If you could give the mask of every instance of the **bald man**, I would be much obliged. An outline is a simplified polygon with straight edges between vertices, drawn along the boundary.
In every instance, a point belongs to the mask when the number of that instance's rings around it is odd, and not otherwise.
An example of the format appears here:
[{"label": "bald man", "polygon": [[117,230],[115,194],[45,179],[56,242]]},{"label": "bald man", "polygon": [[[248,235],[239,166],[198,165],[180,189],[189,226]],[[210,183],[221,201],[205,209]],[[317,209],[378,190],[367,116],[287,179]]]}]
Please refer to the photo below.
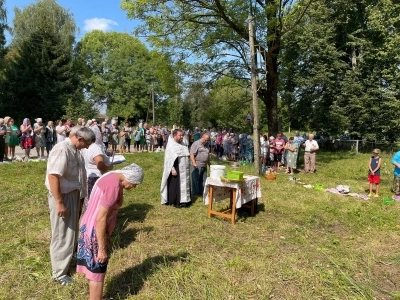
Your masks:
[{"label": "bald man", "polygon": [[190,159],[192,167],[192,196],[194,197],[203,195],[204,187],[205,182],[207,177],[207,167],[210,163],[208,143],[210,142],[210,134],[204,133],[199,140],[195,141],[192,145],[190,149]]}]

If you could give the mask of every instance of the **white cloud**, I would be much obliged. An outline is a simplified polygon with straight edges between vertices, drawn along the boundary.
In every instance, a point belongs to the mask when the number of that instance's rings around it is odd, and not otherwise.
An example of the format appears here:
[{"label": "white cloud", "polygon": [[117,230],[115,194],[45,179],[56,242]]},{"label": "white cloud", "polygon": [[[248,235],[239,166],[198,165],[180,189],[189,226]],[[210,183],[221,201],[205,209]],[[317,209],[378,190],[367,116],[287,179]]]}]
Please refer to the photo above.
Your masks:
[{"label": "white cloud", "polygon": [[84,20],[84,29],[87,33],[88,32],[95,30],[107,31],[112,29],[113,26],[118,26],[118,23],[110,19],[100,18],[91,18],[93,19],[88,19]]}]

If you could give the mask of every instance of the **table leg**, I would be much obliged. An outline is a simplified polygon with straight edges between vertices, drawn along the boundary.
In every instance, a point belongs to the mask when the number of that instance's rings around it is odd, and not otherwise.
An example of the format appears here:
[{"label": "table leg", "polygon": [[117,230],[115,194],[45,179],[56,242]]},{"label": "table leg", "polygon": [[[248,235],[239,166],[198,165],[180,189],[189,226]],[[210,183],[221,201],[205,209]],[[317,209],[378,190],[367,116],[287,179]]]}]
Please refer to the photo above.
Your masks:
[{"label": "table leg", "polygon": [[252,200],[251,207],[251,216],[254,216],[256,202],[257,200],[257,198],[256,198]]},{"label": "table leg", "polygon": [[208,218],[212,217],[211,216],[212,207],[213,203],[213,186],[211,185],[209,185],[209,196],[208,211]]},{"label": "table leg", "polygon": [[232,189],[231,196],[231,221],[233,226],[235,224],[236,208],[236,193],[237,193],[236,189]]}]

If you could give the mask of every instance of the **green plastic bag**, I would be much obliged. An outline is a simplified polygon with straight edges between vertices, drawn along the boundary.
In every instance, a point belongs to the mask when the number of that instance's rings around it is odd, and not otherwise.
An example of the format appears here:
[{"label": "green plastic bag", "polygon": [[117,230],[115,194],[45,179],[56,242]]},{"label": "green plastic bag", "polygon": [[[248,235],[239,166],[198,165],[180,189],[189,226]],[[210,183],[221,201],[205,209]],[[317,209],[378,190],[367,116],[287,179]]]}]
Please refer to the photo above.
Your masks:
[{"label": "green plastic bag", "polygon": [[315,184],[314,189],[318,191],[323,191],[325,189],[323,184],[317,184],[319,183]]},{"label": "green plastic bag", "polygon": [[383,204],[391,204],[395,202],[395,200],[390,198],[386,198],[384,199],[383,200]]}]

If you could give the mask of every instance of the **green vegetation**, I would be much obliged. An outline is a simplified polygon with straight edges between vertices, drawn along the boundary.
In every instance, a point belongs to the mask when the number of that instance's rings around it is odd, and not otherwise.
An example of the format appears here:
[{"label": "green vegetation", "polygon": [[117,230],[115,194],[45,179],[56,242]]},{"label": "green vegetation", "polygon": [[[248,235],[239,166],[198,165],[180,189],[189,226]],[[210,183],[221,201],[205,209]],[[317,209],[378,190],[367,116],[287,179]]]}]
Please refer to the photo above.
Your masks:
[{"label": "green vegetation", "polygon": [[77,103],[83,100],[82,91],[78,92],[80,88],[78,75],[75,69],[72,50],[75,41],[76,25],[73,17],[67,10],[60,6],[53,0],[40,0],[21,9],[16,8],[13,23],[13,39],[6,57],[5,79],[2,83],[3,96],[0,100],[0,116],[12,115],[16,120],[22,121],[25,117],[35,118],[40,116],[46,120],[55,120],[63,116],[69,99]]},{"label": "green vegetation", "polygon": [[[259,213],[251,218],[246,211],[239,211],[236,225],[232,226],[228,220],[216,217],[207,219],[207,209],[200,198],[188,209],[176,209],[160,205],[159,188],[162,169],[163,153],[126,155],[128,162],[138,162],[145,170],[145,182],[133,190],[125,193],[125,202],[119,213],[119,222],[112,239],[112,253],[105,288],[106,297],[117,299],[357,299],[397,299],[400,294],[400,261],[398,251],[400,224],[399,204],[384,205],[383,198],[391,196],[392,168],[390,162],[391,154],[383,154],[381,197],[367,201],[303,188],[300,184],[290,183],[287,175],[279,174],[276,181],[270,183],[261,178],[263,196],[259,203]],[[75,283],[69,287],[63,287],[51,281],[49,251],[50,233],[46,190],[44,186],[45,162],[2,165],[0,175],[2,184],[0,242],[0,299],[88,299],[87,282],[80,275],[74,274]],[[368,187],[366,179],[369,155],[344,152],[330,153],[322,152],[317,155],[317,174],[297,174],[304,183],[320,183],[327,187],[335,187],[339,184],[349,184],[352,191],[365,194]],[[253,167],[248,166],[241,169],[251,174]],[[223,201],[219,206],[227,205]]]},{"label": "green vegetation", "polygon": [[372,1],[367,0],[355,1],[342,0],[336,1],[317,0],[311,1],[311,5],[301,23],[283,38],[282,73],[282,99],[288,110],[286,114],[293,128],[308,128],[325,131],[332,135],[339,135],[347,131],[356,136],[378,141],[384,138],[392,142],[396,140],[400,133],[399,119],[397,113],[399,106],[399,85],[400,73],[397,66],[400,48],[399,21],[400,3],[386,0]]}]

